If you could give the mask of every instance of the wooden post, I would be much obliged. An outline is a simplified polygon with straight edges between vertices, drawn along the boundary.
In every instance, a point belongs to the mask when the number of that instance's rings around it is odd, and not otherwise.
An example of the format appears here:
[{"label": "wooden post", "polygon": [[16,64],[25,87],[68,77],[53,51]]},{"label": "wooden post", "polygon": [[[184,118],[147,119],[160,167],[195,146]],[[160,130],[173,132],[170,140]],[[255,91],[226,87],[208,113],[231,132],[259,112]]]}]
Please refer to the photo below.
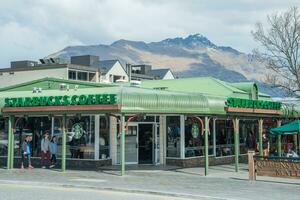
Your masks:
[{"label": "wooden post", "polygon": [[208,137],[209,125],[209,121],[208,117],[205,117],[205,176],[209,175],[208,174],[209,161],[208,154]]},{"label": "wooden post", "polygon": [[256,180],[255,164],[254,159],[255,151],[248,151],[248,164],[249,176],[249,180],[252,181]]},{"label": "wooden post", "polygon": [[234,132],[234,140],[235,150],[234,148],[235,156],[235,171],[238,172],[239,170],[239,149],[240,151],[239,144],[239,120],[240,119],[236,118],[234,120],[233,118]]},{"label": "wooden post", "polygon": [[263,156],[262,140],[263,125],[263,119],[259,119],[258,121],[259,127],[259,152],[260,156]]},{"label": "wooden post", "polygon": [[[281,135],[277,135],[277,148],[278,156],[281,157],[282,155],[281,140]],[[278,120],[277,123],[277,127],[281,126],[281,120]]]},{"label": "wooden post", "polygon": [[62,123],[62,132],[63,130],[62,137],[62,151],[61,166],[61,170],[63,173],[66,169],[66,116],[64,113]]}]

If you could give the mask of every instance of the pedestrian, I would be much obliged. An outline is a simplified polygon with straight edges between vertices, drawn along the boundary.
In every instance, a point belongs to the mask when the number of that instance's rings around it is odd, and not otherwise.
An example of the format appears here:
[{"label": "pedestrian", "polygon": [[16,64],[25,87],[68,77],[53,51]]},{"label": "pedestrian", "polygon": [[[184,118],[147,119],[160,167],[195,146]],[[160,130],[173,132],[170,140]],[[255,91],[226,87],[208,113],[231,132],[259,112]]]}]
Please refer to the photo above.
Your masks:
[{"label": "pedestrian", "polygon": [[262,138],[263,136],[262,141],[262,146],[263,152],[263,156],[269,156],[270,144],[268,139],[265,132],[264,134],[263,132]]},{"label": "pedestrian", "polygon": [[56,167],[55,166],[57,161],[56,157],[57,159],[57,141],[56,136],[53,136],[50,143],[50,147],[51,159],[51,164],[50,168]]},{"label": "pedestrian", "polygon": [[51,163],[50,158],[50,147],[49,134],[47,131],[44,135],[44,136],[41,142],[41,164],[42,168],[46,168],[46,166],[49,167]]},{"label": "pedestrian", "polygon": [[[22,158],[21,163],[21,169],[24,169],[24,166],[27,166],[29,170],[30,169],[31,169],[35,168],[31,165],[31,148],[32,134],[30,133],[26,133],[25,138],[25,139],[22,144],[21,153]],[[27,163],[26,165],[24,164]]]},{"label": "pedestrian", "polygon": [[249,152],[249,150],[255,150],[256,145],[256,141],[254,135],[252,131],[250,131],[246,139],[246,146]]}]

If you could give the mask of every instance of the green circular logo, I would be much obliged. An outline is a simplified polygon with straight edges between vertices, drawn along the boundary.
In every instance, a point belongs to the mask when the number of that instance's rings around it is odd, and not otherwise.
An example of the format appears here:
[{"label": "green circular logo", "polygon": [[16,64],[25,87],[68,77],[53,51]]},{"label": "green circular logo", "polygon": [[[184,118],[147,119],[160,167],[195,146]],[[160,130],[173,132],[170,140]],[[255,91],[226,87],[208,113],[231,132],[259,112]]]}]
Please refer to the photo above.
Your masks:
[{"label": "green circular logo", "polygon": [[72,131],[74,134],[73,138],[78,139],[80,139],[84,133],[84,131],[82,125],[79,123],[77,123],[72,126]]},{"label": "green circular logo", "polygon": [[199,128],[197,124],[195,122],[192,126],[191,131],[191,135],[192,133],[193,138],[197,138],[199,135]]}]

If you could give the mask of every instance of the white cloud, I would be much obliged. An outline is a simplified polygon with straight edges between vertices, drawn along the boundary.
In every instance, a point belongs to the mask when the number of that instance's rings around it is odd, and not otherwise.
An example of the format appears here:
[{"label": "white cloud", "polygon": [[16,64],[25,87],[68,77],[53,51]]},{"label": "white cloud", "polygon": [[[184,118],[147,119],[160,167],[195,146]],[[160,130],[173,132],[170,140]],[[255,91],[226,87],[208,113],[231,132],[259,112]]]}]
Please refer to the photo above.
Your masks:
[{"label": "white cloud", "polygon": [[232,0],[228,1],[222,0],[192,0],[188,1],[176,0],[171,1],[167,0],[50,0],[29,0],[25,1],[11,0],[0,2],[0,43],[1,49],[0,66],[7,66],[11,60],[22,59],[37,59],[70,45],[109,43],[122,38],[131,40],[158,41],[170,37],[184,36],[194,33],[200,33],[207,36],[212,41],[219,45],[231,46],[243,51],[250,52],[255,45],[250,33],[256,21],[264,21],[267,14],[287,9],[292,5],[300,6],[298,0]]}]

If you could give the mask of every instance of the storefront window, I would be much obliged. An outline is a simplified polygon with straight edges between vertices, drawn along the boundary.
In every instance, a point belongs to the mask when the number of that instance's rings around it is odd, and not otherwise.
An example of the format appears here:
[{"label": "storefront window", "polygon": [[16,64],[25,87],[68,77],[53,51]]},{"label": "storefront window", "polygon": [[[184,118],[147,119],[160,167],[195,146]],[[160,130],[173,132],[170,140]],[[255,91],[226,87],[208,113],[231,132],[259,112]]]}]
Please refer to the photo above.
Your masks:
[{"label": "storefront window", "polygon": [[110,124],[109,117],[107,116],[100,116],[100,124],[99,122],[100,128],[99,140],[99,144],[100,154],[99,152],[100,159],[105,159],[110,157],[109,142],[110,136],[109,131],[110,133],[109,124]]},{"label": "storefront window", "polygon": [[180,116],[167,116],[166,119],[166,125],[167,131],[166,129],[167,137],[167,157],[180,157]]},{"label": "storefront window", "polygon": [[15,125],[14,123],[15,129],[14,137],[15,141],[15,156],[20,156],[21,152],[21,146],[25,138],[25,135],[28,133],[32,134],[31,149],[31,156],[35,157],[39,157],[40,156],[41,148],[41,141],[44,133],[46,132],[51,133],[51,118],[44,116],[46,117],[37,117],[19,118],[15,118]]},{"label": "storefront window", "polygon": [[216,156],[225,156],[234,155],[234,132],[232,120],[217,120],[216,123]]},{"label": "storefront window", "polygon": [[1,118],[0,121],[0,156],[7,156],[8,142],[8,134],[7,136],[8,130],[8,122],[7,118]]},{"label": "storefront window", "polygon": [[82,116],[80,117],[68,117],[67,120],[67,157],[69,158],[82,159],[94,159],[95,148],[94,147],[95,130],[94,127],[95,117],[93,116]]},{"label": "storefront window", "polygon": [[[205,156],[205,136],[201,134],[201,130],[202,128],[197,120],[189,117],[185,120],[185,157]],[[210,134],[208,135],[209,145],[209,155],[213,155],[213,134],[212,127],[210,127]]]},{"label": "storefront window", "polygon": [[[249,148],[253,150],[253,147],[255,150],[257,145],[258,139],[258,120],[240,120],[239,123],[239,130],[240,154],[246,154]],[[252,136],[250,135],[251,133],[252,135]]]}]

